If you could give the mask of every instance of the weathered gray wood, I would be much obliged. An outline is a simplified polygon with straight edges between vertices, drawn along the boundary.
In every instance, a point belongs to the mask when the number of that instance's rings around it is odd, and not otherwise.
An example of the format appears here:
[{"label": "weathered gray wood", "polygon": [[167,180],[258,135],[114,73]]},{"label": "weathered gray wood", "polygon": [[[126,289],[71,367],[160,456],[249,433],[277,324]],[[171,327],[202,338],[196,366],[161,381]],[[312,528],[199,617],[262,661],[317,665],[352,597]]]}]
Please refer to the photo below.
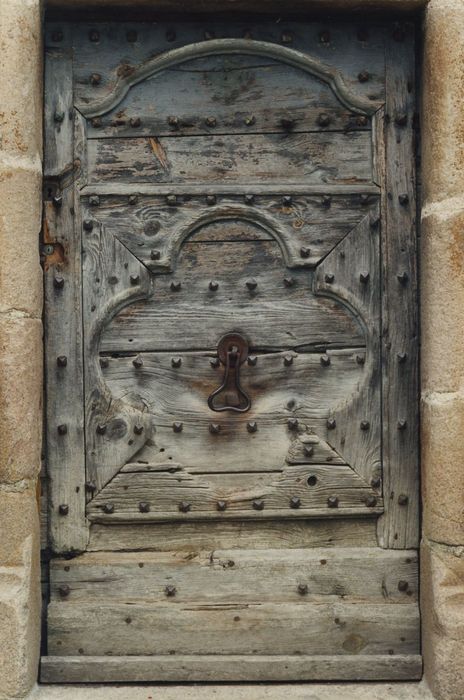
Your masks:
[{"label": "weathered gray wood", "polygon": [[176,595],[159,604],[138,603],[131,605],[88,600],[86,604],[54,602],[49,605],[49,624],[48,647],[49,654],[76,655],[81,648],[84,655],[92,655],[189,654],[293,654],[349,655],[362,653],[366,656],[380,654],[419,654],[419,613],[417,604],[390,603],[353,605],[348,603],[304,603],[304,597],[295,591],[295,603],[262,603],[196,604],[176,602]]},{"label": "weathered gray wood", "polygon": [[[51,200],[44,203],[44,243],[52,247],[44,262],[44,281],[46,314],[44,324],[45,341],[46,431],[47,472],[49,479],[48,501],[50,546],[56,551],[84,550],[87,540],[87,530],[85,518],[85,449],[84,445],[81,292],[81,243],[79,230],[74,223],[75,202],[73,185],[69,177],[73,151],[73,130],[69,115],[72,103],[71,61],[69,55],[53,53],[47,57],[46,90],[48,109],[45,119],[45,140],[48,157],[46,174],[55,177],[57,183],[56,196],[61,198],[61,205],[55,207]],[[53,117],[56,109],[64,116],[58,127]]]},{"label": "weathered gray wood", "polygon": [[[124,471],[116,475],[88,505],[87,515],[90,520],[101,522],[116,522],[138,520],[145,522],[167,519],[206,519],[293,517],[338,517],[342,514],[374,517],[383,511],[382,499],[378,496],[371,504],[367,499],[375,495],[372,489],[347,465],[287,465],[281,473],[256,473],[244,471],[240,473],[210,473],[196,474],[173,462],[168,462],[152,471]],[[291,498],[300,498],[300,507],[292,507]],[[327,501],[331,496],[338,499],[336,507],[331,506]],[[218,510],[217,501],[225,501],[226,510]],[[139,506],[140,502],[148,504],[149,508],[142,511]],[[189,503],[189,510],[182,509],[181,503]],[[262,508],[256,508],[253,504],[262,500]],[[107,505],[111,503],[111,512],[107,512]]]},{"label": "weathered gray wood", "polygon": [[[105,352],[173,351],[215,349],[220,338],[226,333],[236,330],[248,337],[252,351],[364,346],[365,339],[360,324],[344,306],[333,299],[317,298],[312,294],[312,276],[305,271],[294,270],[290,273],[285,267],[278,244],[270,241],[250,241],[196,245],[187,242],[181,250],[174,274],[159,275],[154,282],[153,293],[147,301],[138,302],[123,310],[107,324],[102,333],[100,349]],[[219,289],[214,293],[209,290],[209,282],[213,280],[219,281]],[[251,291],[245,286],[249,279],[256,279],[257,288]],[[173,292],[170,283],[181,281],[180,291]],[[289,287],[284,284],[287,277],[292,277],[296,283]],[[94,273],[89,267],[89,276]]]},{"label": "weathered gray wood", "polygon": [[[179,195],[204,195],[208,194],[225,195],[243,195],[247,194],[268,195],[280,195],[285,194],[289,191],[287,187],[278,183],[255,183],[251,184],[219,182],[197,185],[193,183],[176,185],[175,190]],[[173,187],[162,183],[153,185],[149,183],[113,182],[106,182],[82,187],[82,196],[87,196],[91,194],[104,195],[118,195],[127,196],[131,194],[151,196],[165,195],[173,193]],[[322,195],[344,196],[366,194],[375,196],[380,194],[380,187],[376,184],[347,184],[339,185],[328,183],[321,183],[313,185],[304,185],[298,183],[292,183],[291,190],[292,194],[309,196]]]},{"label": "weathered gray wood", "polygon": [[137,183],[157,182],[161,183],[236,182],[242,180],[262,182],[278,181],[282,186],[289,186],[295,182],[313,184],[324,182],[335,184],[372,184],[372,158],[371,135],[367,132],[328,133],[272,134],[201,136],[104,139],[88,140],[89,183],[95,184],[114,180]]},{"label": "weathered gray wood", "polygon": [[378,225],[379,211],[373,211],[365,217],[329,255],[316,270],[315,291],[333,298],[342,299],[354,314],[358,316],[365,330],[366,338],[366,350],[357,354],[357,361],[363,363],[364,372],[361,380],[345,405],[338,405],[330,415],[336,424],[327,429],[325,438],[368,483],[379,477],[381,468],[381,412],[380,321],[380,258]]},{"label": "weathered gray wood", "polygon": [[[71,560],[52,560],[50,574],[50,593],[52,602],[62,601],[60,587],[69,586],[70,592],[64,605],[70,603],[74,605],[100,602],[104,605],[122,602],[130,605],[142,602],[148,605],[166,602],[166,585],[176,586],[175,604],[214,605],[236,603],[295,603],[298,583],[309,585],[304,603],[318,603],[337,602],[342,598],[344,603],[412,603],[418,600],[418,557],[415,551],[382,550],[375,548],[290,549],[246,550],[240,549],[200,551],[193,553],[178,552],[148,553],[110,553],[101,552],[84,555]],[[408,594],[398,589],[400,579],[408,583]]]},{"label": "weathered gray wood", "polygon": [[[219,240],[274,240],[278,242],[287,265],[293,267],[313,267],[321,261],[376,204],[376,197],[370,197],[367,203],[361,202],[360,194],[333,196],[293,196],[290,204],[284,203],[281,193],[277,196],[250,193],[253,197],[251,202],[242,194],[231,195],[215,194],[215,204],[208,203],[205,194],[197,192],[195,197],[190,194],[178,196],[176,206],[171,206],[163,195],[147,197],[136,195],[136,203],[128,206],[128,196],[99,197],[99,204],[92,211],[108,233],[114,235],[140,260],[154,272],[174,270],[181,245],[188,239],[192,242]],[[301,247],[309,248],[308,257],[301,257]],[[152,251],[156,251],[157,258],[153,259]]]},{"label": "weathered gray wood", "polygon": [[79,683],[85,680],[89,682],[152,682],[260,681],[357,681],[361,678],[367,681],[395,681],[421,679],[422,673],[422,660],[420,655],[342,655],[337,656],[275,655],[266,656],[203,656],[199,655],[129,656],[110,657],[106,656],[48,656],[42,658],[41,679],[42,683]]},{"label": "weathered gray wood", "polygon": [[[274,60],[242,55],[218,55],[203,59],[195,59],[147,79],[133,87],[122,101],[104,115],[96,127],[90,122],[89,133],[91,137],[152,136],[207,134],[214,130],[214,134],[291,132],[330,130],[363,130],[371,128],[369,120],[360,120],[353,111],[341,104],[328,85],[304,72]],[[91,102],[95,97],[95,86],[89,84],[85,94]],[[330,120],[327,126],[321,127],[319,120],[321,114],[327,114]],[[209,127],[206,122],[207,116],[215,116],[215,127]],[[105,86],[97,92],[105,92]]]},{"label": "weathered gray wood", "polygon": [[[386,81],[387,93],[385,133],[385,150],[386,164],[384,188],[383,255],[383,283],[384,287],[382,360],[384,381],[383,396],[384,491],[387,509],[385,516],[379,524],[379,541],[383,547],[404,548],[417,546],[419,539],[419,486],[418,453],[419,426],[418,413],[418,366],[419,338],[417,303],[417,261],[415,187],[414,161],[415,59],[413,47],[414,27],[407,24],[407,41],[400,43],[392,42],[387,45],[387,72]],[[408,124],[401,126],[396,123],[396,116],[405,114]],[[407,194],[408,202],[401,203],[399,198]]]},{"label": "weathered gray wood", "polygon": [[173,522],[118,524],[106,524],[93,523],[90,529],[90,537],[88,551],[122,550],[171,551],[194,552],[201,550],[244,548],[252,549],[318,547],[354,547],[361,548],[377,546],[376,531],[376,524],[374,520],[352,518],[347,521],[342,519],[304,520],[268,520]]}]

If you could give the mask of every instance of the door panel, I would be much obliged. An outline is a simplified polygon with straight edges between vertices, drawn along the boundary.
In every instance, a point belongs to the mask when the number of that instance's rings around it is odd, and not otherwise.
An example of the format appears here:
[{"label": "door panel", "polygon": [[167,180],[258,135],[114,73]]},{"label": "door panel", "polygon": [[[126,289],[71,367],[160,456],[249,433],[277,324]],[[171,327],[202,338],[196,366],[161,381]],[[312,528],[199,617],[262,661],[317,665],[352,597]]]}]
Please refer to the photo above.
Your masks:
[{"label": "door panel", "polygon": [[414,30],[407,24],[401,37],[390,24],[375,24],[362,31],[353,24],[255,21],[237,18],[226,23],[210,18],[146,23],[65,24],[47,29],[45,242],[47,381],[47,453],[49,484],[50,601],[47,612],[47,648],[41,675],[47,681],[327,680],[416,678],[421,674],[417,593],[417,371],[413,143]]}]

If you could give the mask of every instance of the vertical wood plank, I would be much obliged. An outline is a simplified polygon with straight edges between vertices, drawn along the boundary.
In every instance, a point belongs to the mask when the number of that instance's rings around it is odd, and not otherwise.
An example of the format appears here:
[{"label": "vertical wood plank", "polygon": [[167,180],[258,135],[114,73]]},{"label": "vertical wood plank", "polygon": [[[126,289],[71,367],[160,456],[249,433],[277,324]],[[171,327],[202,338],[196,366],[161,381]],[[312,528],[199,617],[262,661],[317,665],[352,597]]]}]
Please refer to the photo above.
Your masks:
[{"label": "vertical wood plank", "polygon": [[45,128],[47,162],[46,177],[54,179],[48,181],[50,191],[46,195],[54,196],[55,200],[47,198],[44,204],[44,234],[45,254],[44,274],[46,314],[45,319],[45,352],[47,441],[47,463],[49,478],[49,536],[51,548],[58,552],[85,550],[88,534],[85,518],[85,468],[83,401],[81,286],[81,243],[78,229],[74,227],[75,205],[73,178],[73,123],[72,58],[69,51],[49,51],[46,58],[46,98],[47,106]]},{"label": "vertical wood plank", "polygon": [[414,26],[407,24],[403,34],[396,32],[386,43],[386,76],[385,149],[386,164],[383,203],[382,240],[383,280],[383,382],[384,492],[385,514],[379,521],[379,544],[388,548],[407,548],[417,546],[419,517],[418,430],[418,324],[417,301],[415,177],[414,138],[413,122],[415,106],[415,86]]}]

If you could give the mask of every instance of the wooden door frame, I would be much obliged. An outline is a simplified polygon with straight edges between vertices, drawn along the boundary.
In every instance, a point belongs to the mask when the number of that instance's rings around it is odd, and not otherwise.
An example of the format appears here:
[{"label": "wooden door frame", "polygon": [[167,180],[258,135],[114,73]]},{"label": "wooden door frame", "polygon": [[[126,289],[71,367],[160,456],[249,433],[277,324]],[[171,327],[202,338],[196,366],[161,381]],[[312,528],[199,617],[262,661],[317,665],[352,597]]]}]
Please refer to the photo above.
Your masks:
[{"label": "wooden door frame", "polygon": [[[464,677],[460,659],[464,653],[463,622],[455,601],[464,591],[462,549],[464,534],[459,467],[464,457],[461,429],[464,406],[459,387],[464,375],[464,361],[461,349],[464,300],[464,274],[459,262],[459,231],[462,227],[464,162],[458,155],[464,146],[459,120],[462,99],[459,50],[464,36],[464,9],[447,0],[297,0],[291,8],[302,12],[306,7],[336,10],[387,10],[392,14],[427,8],[423,16],[424,60],[422,70],[423,109],[422,116],[424,191],[422,214],[421,280],[422,300],[422,459],[423,499],[422,584],[425,673],[438,698],[449,698],[462,696]],[[4,542],[1,560],[5,594],[0,599],[9,611],[0,629],[9,642],[3,645],[3,670],[0,688],[8,695],[25,695],[35,681],[39,650],[38,520],[35,508],[35,491],[40,462],[41,381],[40,296],[38,289],[41,277],[37,255],[38,214],[41,206],[40,157],[42,101],[39,76],[42,57],[40,0],[9,1],[5,0],[0,33],[4,42],[5,67],[2,94],[8,138],[2,143],[2,193],[0,204],[3,219],[8,222],[8,241],[0,265],[2,269],[2,336],[7,339],[0,351],[1,375],[11,400],[4,402],[1,423],[4,449],[1,470],[0,508],[3,512]],[[100,7],[111,4],[102,0],[50,0],[49,6],[59,8]],[[157,9],[185,10],[185,1],[159,0]],[[232,3],[202,2],[203,10],[231,8]],[[21,252],[19,260],[11,240],[20,241]],[[246,10],[246,1],[233,3],[235,9]],[[124,0],[114,0],[113,6],[128,5]],[[443,359],[443,337],[449,350]],[[18,446],[18,427],[24,431]],[[129,5],[147,6],[148,0]],[[14,584],[19,593],[10,597]],[[276,6],[269,2],[266,11]]]}]

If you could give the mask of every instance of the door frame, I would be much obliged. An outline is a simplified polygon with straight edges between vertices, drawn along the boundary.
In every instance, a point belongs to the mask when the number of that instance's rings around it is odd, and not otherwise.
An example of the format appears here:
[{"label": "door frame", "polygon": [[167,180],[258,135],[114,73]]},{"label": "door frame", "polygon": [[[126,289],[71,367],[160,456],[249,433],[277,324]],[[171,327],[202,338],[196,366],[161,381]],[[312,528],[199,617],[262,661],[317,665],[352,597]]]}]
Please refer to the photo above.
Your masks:
[{"label": "door frame", "polygon": [[[421,257],[422,323],[421,342],[423,529],[421,573],[422,585],[425,674],[439,698],[458,697],[462,692],[464,676],[458,660],[464,653],[463,624],[456,620],[457,598],[464,593],[462,551],[464,528],[458,467],[464,456],[461,428],[464,405],[459,385],[464,375],[464,360],[460,351],[464,293],[464,272],[459,261],[459,235],[464,177],[464,162],[457,155],[464,145],[464,137],[459,130],[459,100],[448,100],[451,95],[460,95],[460,65],[459,48],[464,32],[464,10],[448,0],[432,0],[423,15],[424,59],[422,69],[423,113],[422,148],[424,180]],[[8,619],[4,627],[9,643],[3,646],[5,665],[0,688],[9,695],[24,695],[36,679],[39,650],[40,609],[38,575],[38,520],[34,497],[40,462],[41,384],[40,292],[41,271],[38,265],[37,237],[41,204],[41,117],[43,106],[40,84],[42,57],[40,0],[5,1],[6,12],[0,33],[5,42],[5,80],[1,89],[7,108],[7,128],[14,138],[5,138],[1,170],[8,173],[1,183],[4,195],[0,200],[1,215],[8,223],[9,240],[20,241],[20,258],[8,247],[0,263],[5,281],[2,291],[3,312],[0,321],[6,341],[0,349],[0,365],[8,396],[0,421],[5,448],[1,474],[0,507],[4,514],[5,545],[0,563],[6,567],[5,592],[18,588],[14,600],[7,594]],[[308,6],[334,10],[388,10],[392,13],[424,9],[427,0],[295,0],[290,7],[301,12]],[[50,0],[49,6],[61,9],[108,5],[100,0]],[[175,10],[176,0],[159,0],[157,8]],[[209,0],[201,9],[212,11],[225,4]],[[147,6],[147,0],[129,3],[114,0],[115,5]],[[246,10],[247,2],[234,3],[234,9]],[[443,338],[446,337],[447,356],[443,359]],[[268,2],[267,11],[278,5]],[[446,455],[441,444],[447,439]],[[24,110],[25,94],[29,108]]]}]

